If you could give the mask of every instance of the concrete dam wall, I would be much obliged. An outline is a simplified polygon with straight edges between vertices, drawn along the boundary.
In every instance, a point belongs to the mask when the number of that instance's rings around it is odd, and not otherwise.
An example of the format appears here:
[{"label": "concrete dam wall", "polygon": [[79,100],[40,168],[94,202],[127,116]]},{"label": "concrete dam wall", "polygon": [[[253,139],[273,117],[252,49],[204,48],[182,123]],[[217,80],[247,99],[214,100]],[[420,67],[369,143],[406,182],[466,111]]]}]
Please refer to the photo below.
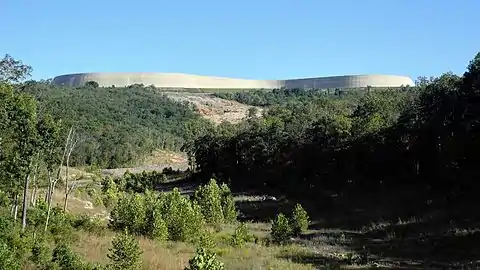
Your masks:
[{"label": "concrete dam wall", "polygon": [[310,78],[279,80],[255,80],[205,76],[176,73],[79,73],[77,74],[68,74],[55,77],[52,82],[56,85],[75,86],[81,86],[90,81],[95,81],[102,87],[123,87],[135,84],[142,84],[146,86],[152,85],[159,88],[212,89],[259,89],[294,88],[307,89],[314,88],[318,89],[333,88],[361,88],[369,86],[374,87],[385,87],[414,86],[414,81],[408,77],[393,75],[352,75]]}]

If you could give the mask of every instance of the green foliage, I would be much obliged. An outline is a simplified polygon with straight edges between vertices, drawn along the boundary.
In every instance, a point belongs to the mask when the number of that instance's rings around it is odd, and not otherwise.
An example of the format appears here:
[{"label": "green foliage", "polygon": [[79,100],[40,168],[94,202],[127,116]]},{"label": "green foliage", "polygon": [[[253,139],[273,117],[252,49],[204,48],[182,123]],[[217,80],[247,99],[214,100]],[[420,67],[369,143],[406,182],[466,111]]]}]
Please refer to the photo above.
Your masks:
[{"label": "green foliage", "polygon": [[121,182],[123,190],[127,191],[131,191],[139,193],[143,193],[147,190],[153,190],[158,186],[166,182],[167,176],[162,171],[162,173],[155,171],[147,172],[143,171],[142,173],[131,173],[127,171],[124,175],[122,179],[117,179],[117,182]]},{"label": "green foliage", "polygon": [[66,126],[75,126],[84,139],[70,162],[74,166],[90,165],[94,164],[104,168],[112,168],[131,165],[137,160],[157,149],[180,150],[183,143],[194,138],[189,136],[198,136],[204,134],[213,124],[201,118],[192,105],[185,103],[178,103],[168,98],[160,92],[145,87],[137,86],[126,88],[96,88],[87,86],[74,88],[36,82],[31,81],[18,86],[22,92],[31,94],[37,98],[40,110],[49,112],[54,118],[61,118]]},{"label": "green foliage", "polygon": [[215,253],[209,252],[202,248],[199,248],[193,258],[189,260],[189,265],[184,269],[187,270],[221,270],[225,269],[224,264],[218,260]]},{"label": "green foliage", "polygon": [[221,202],[224,221],[227,223],[232,223],[236,221],[237,219],[238,214],[233,197],[233,196],[227,184],[224,183],[220,186],[221,190]]},{"label": "green foliage", "polygon": [[68,244],[74,242],[77,237],[72,226],[76,218],[73,214],[65,213],[61,207],[57,206],[52,209],[48,230],[56,243]]},{"label": "green foliage", "polygon": [[144,229],[144,233],[153,239],[160,241],[166,241],[168,238],[168,228],[167,224],[164,219],[162,213],[162,206],[161,202],[155,193],[151,192],[147,192],[145,195],[146,217]]},{"label": "green foliage", "polygon": [[20,270],[21,266],[13,251],[12,251],[10,246],[6,243],[0,239],[0,269],[9,270]]},{"label": "green foliage", "polygon": [[253,235],[249,233],[248,229],[245,223],[241,223],[235,230],[232,236],[232,244],[235,246],[242,246],[247,243],[250,242],[254,241],[254,237]]},{"label": "green foliage", "polygon": [[104,234],[106,230],[106,226],[105,226],[103,221],[98,218],[94,217],[89,216],[91,215],[85,214],[83,214],[79,216],[73,221],[72,227],[76,229],[80,229],[85,231],[99,235],[103,235]]},{"label": "green foliage", "polygon": [[207,230],[201,230],[198,232],[198,236],[196,238],[195,243],[198,248],[202,248],[209,252],[214,250],[215,246],[216,248],[216,243],[214,238],[214,234]]},{"label": "green foliage", "polygon": [[79,256],[72,251],[70,247],[65,244],[60,244],[54,248],[51,261],[57,265],[60,270],[69,270],[73,269],[86,270],[88,266],[82,260]]},{"label": "green foliage", "polygon": [[32,69],[33,68],[29,66],[22,63],[22,61],[14,59],[11,55],[7,54],[0,60],[0,83],[10,83],[8,82],[14,83],[19,82],[31,76]]},{"label": "green foliage", "polygon": [[307,212],[306,211],[300,204],[296,204],[293,211],[291,219],[290,224],[292,228],[292,231],[294,235],[299,235],[307,230],[310,223],[309,217]]},{"label": "green foliage", "polygon": [[283,243],[287,241],[292,235],[292,230],[288,219],[284,214],[280,213],[276,217],[272,222],[271,233],[270,233],[272,238],[274,242],[279,243]]},{"label": "green foliage", "polygon": [[110,216],[110,226],[114,229],[118,230],[122,230],[127,229],[138,234],[143,234],[144,224],[146,218],[145,205],[145,201],[142,195],[138,194],[125,194],[120,197],[118,202],[112,210]]},{"label": "green foliage", "polygon": [[102,201],[104,206],[108,208],[113,208],[111,207],[115,206],[118,201],[119,191],[116,183],[113,178],[107,176],[103,178],[101,183],[102,187]]},{"label": "green foliage", "polygon": [[170,240],[179,241],[183,241],[193,239],[205,222],[201,211],[200,207],[193,203],[186,197],[181,195],[178,189],[174,187],[174,190],[162,197],[163,213],[164,220],[167,222]]},{"label": "green foliage", "polygon": [[198,203],[201,208],[204,217],[207,223],[212,224],[221,224],[224,220],[222,208],[222,191],[214,179],[211,179],[207,185],[200,186],[195,192],[194,196],[194,200]]},{"label": "green foliage", "polygon": [[137,240],[125,230],[124,232],[118,234],[112,241],[112,248],[109,249],[109,254],[107,255],[110,260],[108,267],[108,269],[117,270],[136,270],[142,268],[142,263],[141,258],[142,252],[140,248]]},{"label": "green foliage", "polygon": [[51,259],[52,255],[52,251],[48,245],[43,238],[37,238],[34,243],[32,247],[30,259],[35,265],[38,269],[47,269],[46,267]]}]

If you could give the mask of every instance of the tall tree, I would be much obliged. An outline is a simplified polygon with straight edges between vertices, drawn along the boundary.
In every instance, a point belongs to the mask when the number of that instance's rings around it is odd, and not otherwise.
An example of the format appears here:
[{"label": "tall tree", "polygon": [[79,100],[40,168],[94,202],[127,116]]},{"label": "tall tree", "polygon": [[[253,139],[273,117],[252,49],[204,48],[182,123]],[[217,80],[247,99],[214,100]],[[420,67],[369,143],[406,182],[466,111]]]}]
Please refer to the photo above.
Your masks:
[{"label": "tall tree", "polygon": [[32,69],[30,66],[23,64],[21,60],[16,60],[8,54],[6,54],[3,59],[0,60],[0,82],[15,83],[19,82],[26,79],[31,76]]},{"label": "tall tree", "polygon": [[36,102],[31,96],[13,91],[8,85],[3,84],[0,90],[0,98],[2,114],[1,122],[4,123],[6,137],[1,139],[9,149],[8,154],[3,159],[4,165],[8,165],[4,168],[8,173],[11,190],[15,198],[15,206],[14,211],[16,216],[16,208],[18,204],[19,187],[19,183],[23,180],[23,195],[22,218],[22,231],[26,226],[27,202],[27,194],[32,160],[36,151],[38,140],[36,126],[37,119],[36,108]]}]

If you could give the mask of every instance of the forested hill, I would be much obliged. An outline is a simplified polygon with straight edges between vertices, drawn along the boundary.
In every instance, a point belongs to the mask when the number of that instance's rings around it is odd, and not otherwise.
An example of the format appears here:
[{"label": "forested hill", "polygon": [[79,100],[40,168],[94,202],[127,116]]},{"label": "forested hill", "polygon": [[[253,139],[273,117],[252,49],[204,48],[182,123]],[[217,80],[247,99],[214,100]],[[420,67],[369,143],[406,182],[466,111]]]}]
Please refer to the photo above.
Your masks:
[{"label": "forested hill", "polygon": [[[209,134],[196,140],[190,147],[190,153],[194,158],[200,172],[229,180],[236,187],[260,188],[268,190],[277,189],[287,193],[296,193],[304,197],[309,193],[313,199],[326,190],[334,190],[339,193],[349,190],[369,190],[390,187],[394,188],[412,185],[422,188],[444,192],[456,198],[478,188],[480,135],[479,125],[480,113],[479,106],[480,53],[469,65],[463,76],[447,73],[433,80],[424,82],[415,88],[367,92],[358,98],[338,98],[327,96],[308,97],[300,102],[287,102],[310,94],[293,94],[289,97],[279,98],[276,105],[268,109],[262,118],[251,117],[243,127],[230,133]],[[263,96],[285,95],[281,91],[271,94],[264,94],[260,92],[236,94],[245,97],[245,102]]]},{"label": "forested hill", "polygon": [[77,130],[81,140],[72,156],[73,165],[97,165],[104,168],[111,168],[130,165],[140,158],[156,149],[165,149],[179,151],[185,141],[192,139],[196,134],[213,126],[210,122],[202,119],[192,104],[175,102],[153,89],[139,86],[134,86],[127,88],[97,88],[90,86],[78,88],[54,86],[46,83],[30,81],[17,86],[20,90],[36,97],[39,109],[49,112],[54,118],[62,120],[64,129],[72,126]]},{"label": "forested hill", "polygon": [[266,90],[259,90],[236,92],[224,92],[214,93],[217,97],[229,100],[233,100],[245,104],[256,106],[269,106],[295,102],[306,103],[318,98],[343,99],[354,101],[358,101],[359,98],[375,91],[380,92],[390,91],[391,92],[411,92],[415,89],[411,87],[398,87],[396,88],[379,88],[357,89],[341,89],[343,90],[335,89],[273,89],[272,91]]}]

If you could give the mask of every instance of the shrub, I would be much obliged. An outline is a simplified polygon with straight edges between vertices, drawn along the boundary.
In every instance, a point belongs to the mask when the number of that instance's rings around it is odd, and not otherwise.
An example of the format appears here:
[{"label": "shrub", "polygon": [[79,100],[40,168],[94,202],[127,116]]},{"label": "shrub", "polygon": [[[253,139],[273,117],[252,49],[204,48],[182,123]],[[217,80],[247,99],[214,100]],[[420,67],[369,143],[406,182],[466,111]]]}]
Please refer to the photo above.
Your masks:
[{"label": "shrub", "polygon": [[63,212],[63,209],[60,207],[54,207],[51,211],[50,221],[49,222],[48,229],[54,239],[55,243],[64,243],[66,244],[71,243],[76,240],[76,234],[75,234],[72,226],[75,220],[75,216],[71,214]]},{"label": "shrub", "polygon": [[289,222],[287,218],[284,214],[281,213],[277,215],[275,219],[272,223],[271,234],[273,241],[279,243],[283,243],[287,240],[288,240],[291,235],[291,228]]},{"label": "shrub", "polygon": [[161,197],[162,211],[164,219],[167,224],[170,240],[178,241],[182,241],[194,239],[195,236],[203,226],[204,222],[200,207],[195,202],[191,202],[187,197],[181,195],[177,187],[174,190]]},{"label": "shrub", "polygon": [[121,197],[116,205],[112,210],[110,216],[110,226],[117,230],[122,230],[127,229],[138,234],[142,234],[145,226],[144,225],[146,218],[144,199],[141,194],[126,194]]},{"label": "shrub", "polygon": [[146,233],[150,238],[161,241],[166,241],[168,238],[168,228],[167,224],[163,218],[161,212],[158,210],[160,209],[156,209],[147,215],[147,220],[149,220],[145,223],[148,224],[146,229]]},{"label": "shrub", "polygon": [[19,270],[22,268],[21,267],[15,255],[15,254],[8,245],[8,244],[3,241],[0,240],[0,269],[9,270]]},{"label": "shrub", "polygon": [[137,240],[125,230],[124,232],[118,234],[112,241],[112,246],[109,250],[109,254],[106,254],[110,261],[107,269],[118,270],[133,270],[140,269],[142,265],[141,257],[142,253]]},{"label": "shrub", "polygon": [[51,251],[48,245],[41,238],[37,238],[32,247],[31,252],[30,260],[34,263],[38,270],[39,269],[46,269],[46,267],[45,267],[49,262],[52,256]]},{"label": "shrub", "polygon": [[224,264],[217,259],[215,253],[211,252],[208,251],[203,248],[198,248],[200,249],[197,249],[196,253],[193,258],[189,260],[189,265],[184,269],[187,270],[221,270],[225,269]]},{"label": "shrub", "polygon": [[237,246],[242,246],[246,243],[250,242],[254,240],[254,236],[249,233],[248,230],[248,229],[245,223],[241,223],[235,230],[232,236],[232,245]]},{"label": "shrub", "polygon": [[63,270],[80,269],[78,270],[88,269],[86,264],[83,263],[80,257],[71,250],[68,246],[64,244],[59,244],[61,245],[57,245],[53,251],[52,258],[52,262],[56,264],[59,268],[59,269]]},{"label": "shrub", "polygon": [[31,250],[33,242],[32,239],[31,234],[25,234],[21,233],[20,227],[14,222],[13,218],[7,215],[0,215],[0,260],[5,260],[4,266],[8,268],[11,263],[9,259],[12,255],[15,259],[14,265],[22,265],[26,258],[26,256]]},{"label": "shrub", "polygon": [[194,200],[200,205],[203,215],[205,219],[208,224],[219,224],[223,223],[224,218],[222,208],[222,199],[221,195],[222,193],[219,187],[214,179],[211,179],[207,185],[201,186],[196,190],[194,196]]},{"label": "shrub", "polygon": [[236,221],[237,219],[237,215],[238,215],[233,198],[232,194],[228,186],[225,183],[221,185],[221,202],[224,221],[228,223],[232,223]]},{"label": "shrub", "polygon": [[310,222],[308,214],[300,204],[296,204],[292,214],[291,221],[292,233],[295,235],[299,235],[307,230]]},{"label": "shrub", "polygon": [[196,243],[198,248],[202,248],[209,252],[213,251],[216,246],[216,244],[214,240],[214,235],[210,232],[206,230],[204,230],[200,232],[196,240]]},{"label": "shrub", "polygon": [[103,178],[102,181],[102,201],[104,206],[108,208],[114,207],[116,204],[118,200],[119,192],[117,185],[113,179],[113,178],[107,176],[107,177]]},{"label": "shrub", "polygon": [[47,208],[48,206],[46,202],[42,200],[39,200],[36,205],[37,206],[28,209],[27,216],[27,224],[28,224],[36,228],[43,229],[45,222],[47,214]]},{"label": "shrub", "polygon": [[76,229],[81,229],[85,231],[99,235],[103,235],[105,233],[105,229],[106,229],[103,223],[99,218],[91,217],[87,214],[83,214],[79,216],[78,216],[74,222],[72,226]]},{"label": "shrub", "polygon": [[144,234],[148,236],[153,239],[164,241],[168,239],[168,228],[167,224],[164,219],[162,213],[162,203],[156,193],[147,190],[144,195],[145,203],[146,220],[145,221]]}]

